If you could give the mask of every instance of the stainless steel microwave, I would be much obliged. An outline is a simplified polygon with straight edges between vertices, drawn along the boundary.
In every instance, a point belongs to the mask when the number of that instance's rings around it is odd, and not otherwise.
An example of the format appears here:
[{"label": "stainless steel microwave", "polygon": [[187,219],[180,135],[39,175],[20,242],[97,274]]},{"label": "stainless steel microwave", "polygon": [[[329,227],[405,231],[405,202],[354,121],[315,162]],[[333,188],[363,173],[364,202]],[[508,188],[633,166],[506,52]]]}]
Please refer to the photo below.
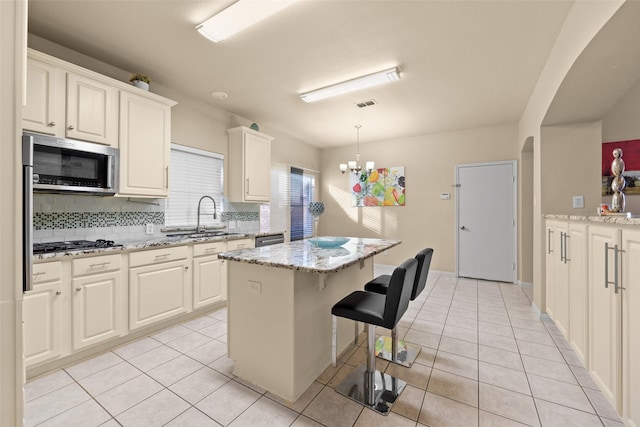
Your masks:
[{"label": "stainless steel microwave", "polygon": [[22,140],[23,144],[23,166],[32,166],[33,192],[63,193],[72,192],[106,196],[118,193],[119,175],[119,149],[94,143],[24,132]]}]

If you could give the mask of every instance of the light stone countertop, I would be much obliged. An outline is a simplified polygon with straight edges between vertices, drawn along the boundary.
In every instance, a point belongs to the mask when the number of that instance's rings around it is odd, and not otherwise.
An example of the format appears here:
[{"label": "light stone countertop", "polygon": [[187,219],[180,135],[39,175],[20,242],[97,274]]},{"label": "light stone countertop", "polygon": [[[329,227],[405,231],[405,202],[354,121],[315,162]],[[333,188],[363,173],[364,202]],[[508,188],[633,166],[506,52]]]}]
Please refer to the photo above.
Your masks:
[{"label": "light stone countertop", "polygon": [[33,261],[37,262],[76,257],[91,256],[102,254],[124,253],[138,250],[151,249],[200,243],[220,241],[228,241],[255,237],[263,233],[251,234],[238,233],[229,235],[192,238],[187,236],[163,237],[150,240],[121,242],[115,242],[124,246],[112,247],[84,249],[78,250],[55,252],[40,254],[34,254]]},{"label": "light stone countertop", "polygon": [[307,240],[301,240],[257,248],[237,250],[223,253],[218,255],[219,258],[227,260],[313,273],[334,273],[400,244],[402,241],[367,238],[350,237],[349,241],[340,247],[334,248],[320,248],[315,246]]},{"label": "light stone countertop", "polygon": [[579,221],[601,223],[615,224],[622,225],[629,225],[633,226],[640,225],[640,217],[636,217],[628,218],[624,216],[614,215],[592,216],[567,215],[551,214],[546,214],[542,216],[546,219],[553,219],[564,220]]}]

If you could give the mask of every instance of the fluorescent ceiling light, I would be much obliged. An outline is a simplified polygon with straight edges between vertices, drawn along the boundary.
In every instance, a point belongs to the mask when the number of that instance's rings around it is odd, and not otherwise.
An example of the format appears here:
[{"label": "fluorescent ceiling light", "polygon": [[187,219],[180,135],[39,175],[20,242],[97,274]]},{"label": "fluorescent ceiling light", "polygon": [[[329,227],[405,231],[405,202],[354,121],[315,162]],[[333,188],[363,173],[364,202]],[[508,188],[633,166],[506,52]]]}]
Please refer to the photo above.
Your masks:
[{"label": "fluorescent ceiling light", "polygon": [[397,67],[388,69],[339,83],[300,94],[301,99],[307,102],[313,102],[346,93],[359,90],[366,88],[375,86],[400,79]]},{"label": "fluorescent ceiling light", "polygon": [[297,0],[238,0],[238,1],[196,27],[196,30],[209,39],[215,42],[219,42],[240,31],[249,27],[289,6]]}]

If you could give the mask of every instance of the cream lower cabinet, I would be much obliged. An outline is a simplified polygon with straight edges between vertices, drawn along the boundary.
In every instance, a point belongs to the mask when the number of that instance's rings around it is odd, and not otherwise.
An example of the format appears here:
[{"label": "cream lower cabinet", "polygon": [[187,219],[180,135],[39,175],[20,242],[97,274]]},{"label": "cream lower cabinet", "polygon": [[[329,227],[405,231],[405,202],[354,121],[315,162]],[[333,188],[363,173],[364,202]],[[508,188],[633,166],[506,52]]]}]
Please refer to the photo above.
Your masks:
[{"label": "cream lower cabinet", "polygon": [[129,253],[129,328],[132,330],[158,322],[192,310],[191,273],[189,269],[191,263],[187,246],[174,247]]},{"label": "cream lower cabinet", "polygon": [[197,309],[217,302],[226,301],[227,297],[227,277],[224,260],[218,258],[217,254],[226,251],[226,242],[213,242],[194,245],[193,252],[194,256],[193,261],[193,308]]},{"label": "cream lower cabinet", "polygon": [[566,337],[568,331],[569,313],[569,267],[566,260],[566,254],[568,223],[560,221],[547,221],[546,289],[546,312],[554,321],[556,325]]},{"label": "cream lower cabinet", "polygon": [[33,264],[33,289],[25,293],[23,299],[23,347],[26,366],[30,366],[60,357],[63,330],[62,325],[62,301],[63,296],[62,265],[60,261]]},{"label": "cream lower cabinet", "polygon": [[565,259],[569,267],[568,273],[569,277],[568,293],[566,295],[568,299],[568,339],[572,347],[585,366],[587,365],[588,336],[588,285],[587,281],[588,247],[587,225],[584,223],[570,222],[565,240]]},{"label": "cream lower cabinet", "polygon": [[126,279],[121,269],[121,254],[116,254],[72,260],[72,267],[73,278],[71,283],[72,303],[72,350],[76,351],[91,345],[122,335],[126,332],[127,304]]},{"label": "cream lower cabinet", "polygon": [[590,226],[589,231],[590,250],[589,255],[589,359],[588,368],[594,380],[628,426],[640,427],[640,313],[638,309],[640,305],[640,230],[627,229],[611,226]]},{"label": "cream lower cabinet", "polygon": [[621,281],[622,315],[622,407],[621,416],[626,425],[632,427],[640,427],[640,230],[631,230],[623,229],[622,234],[622,277]]}]

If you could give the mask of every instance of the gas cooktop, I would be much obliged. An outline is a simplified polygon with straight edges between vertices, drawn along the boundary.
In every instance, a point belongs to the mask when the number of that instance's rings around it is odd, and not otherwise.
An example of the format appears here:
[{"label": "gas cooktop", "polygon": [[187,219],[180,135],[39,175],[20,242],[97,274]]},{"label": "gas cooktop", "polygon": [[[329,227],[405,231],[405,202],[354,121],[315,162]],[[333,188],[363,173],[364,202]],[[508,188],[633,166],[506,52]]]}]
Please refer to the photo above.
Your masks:
[{"label": "gas cooktop", "polygon": [[58,242],[37,243],[33,244],[33,253],[38,254],[67,251],[89,249],[112,247],[120,247],[123,245],[117,244],[110,240],[99,239],[95,241],[83,240],[64,241]]}]

